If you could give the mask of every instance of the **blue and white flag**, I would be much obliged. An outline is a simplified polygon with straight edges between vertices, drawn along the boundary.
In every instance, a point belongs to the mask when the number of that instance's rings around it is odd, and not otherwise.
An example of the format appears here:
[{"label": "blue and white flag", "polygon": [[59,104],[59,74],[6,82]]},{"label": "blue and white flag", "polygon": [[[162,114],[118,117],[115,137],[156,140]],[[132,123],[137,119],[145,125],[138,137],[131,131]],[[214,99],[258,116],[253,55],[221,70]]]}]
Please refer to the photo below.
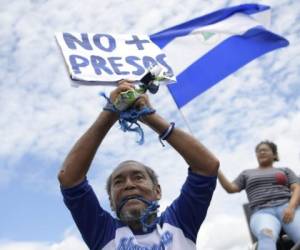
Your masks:
[{"label": "blue and white flag", "polygon": [[223,9],[162,31],[150,36],[151,40],[159,46],[166,54],[174,72],[177,77],[177,83],[167,86],[178,107],[181,108],[189,102],[212,86],[252,60],[266,53],[275,49],[287,46],[289,44],[287,40],[271,32],[266,29],[270,22],[270,7],[256,4],[246,4]]}]

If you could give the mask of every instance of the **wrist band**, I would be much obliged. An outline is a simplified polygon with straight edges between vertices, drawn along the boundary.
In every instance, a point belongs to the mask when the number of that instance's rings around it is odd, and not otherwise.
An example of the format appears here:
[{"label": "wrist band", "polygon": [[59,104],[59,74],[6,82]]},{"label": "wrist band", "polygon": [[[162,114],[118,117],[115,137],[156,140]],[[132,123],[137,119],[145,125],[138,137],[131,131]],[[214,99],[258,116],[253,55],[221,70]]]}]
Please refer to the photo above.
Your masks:
[{"label": "wrist band", "polygon": [[113,104],[109,101],[107,103],[103,108],[103,110],[117,113],[118,111]]},{"label": "wrist band", "polygon": [[167,140],[167,139],[171,134],[174,129],[175,125],[175,123],[173,122],[171,122],[169,127],[165,130],[164,130],[162,134],[159,135],[159,139],[163,147],[164,146],[165,146],[163,142],[161,141],[163,140]]},{"label": "wrist band", "polygon": [[99,95],[105,98],[107,101],[106,105],[103,108],[103,110],[106,111],[118,113],[118,111],[115,107],[111,101],[106,95],[104,92],[100,92]]}]

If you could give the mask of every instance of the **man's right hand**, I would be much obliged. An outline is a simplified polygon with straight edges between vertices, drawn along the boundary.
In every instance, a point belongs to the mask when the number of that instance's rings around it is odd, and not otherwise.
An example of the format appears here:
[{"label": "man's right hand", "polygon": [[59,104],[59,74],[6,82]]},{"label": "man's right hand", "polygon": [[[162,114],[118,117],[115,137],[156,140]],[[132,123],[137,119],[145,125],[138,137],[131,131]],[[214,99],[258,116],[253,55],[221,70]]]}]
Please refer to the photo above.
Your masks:
[{"label": "man's right hand", "polygon": [[125,92],[129,90],[134,89],[134,85],[131,81],[127,80],[122,80],[118,82],[118,84],[117,88],[113,90],[110,94],[110,100],[113,104],[119,94],[123,92]]}]

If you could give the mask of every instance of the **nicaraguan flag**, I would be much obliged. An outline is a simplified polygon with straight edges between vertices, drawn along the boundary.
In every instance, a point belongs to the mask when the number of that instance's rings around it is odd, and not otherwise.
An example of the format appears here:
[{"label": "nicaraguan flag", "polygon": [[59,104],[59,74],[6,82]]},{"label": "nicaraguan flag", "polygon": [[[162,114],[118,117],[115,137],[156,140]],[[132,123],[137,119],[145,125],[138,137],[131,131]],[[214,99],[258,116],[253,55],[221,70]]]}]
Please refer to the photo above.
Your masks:
[{"label": "nicaraguan flag", "polygon": [[278,48],[287,46],[289,44],[287,40],[271,32],[266,29],[270,22],[270,7],[256,4],[246,4],[223,9],[162,31],[150,36],[151,40],[159,46],[165,52],[177,78],[177,83],[168,85],[168,88],[176,103],[179,109],[194,98],[250,61],[268,52]]}]

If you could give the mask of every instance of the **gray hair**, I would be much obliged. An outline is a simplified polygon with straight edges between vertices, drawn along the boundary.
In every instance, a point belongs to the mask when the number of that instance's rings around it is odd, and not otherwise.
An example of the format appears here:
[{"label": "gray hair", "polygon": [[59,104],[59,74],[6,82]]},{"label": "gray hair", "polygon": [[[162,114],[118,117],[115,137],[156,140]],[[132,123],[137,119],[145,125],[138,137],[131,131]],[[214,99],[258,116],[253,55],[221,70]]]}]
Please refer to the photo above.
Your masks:
[{"label": "gray hair", "polygon": [[122,165],[124,164],[131,163],[135,163],[143,167],[145,167],[144,168],[149,176],[154,186],[159,184],[158,179],[158,177],[155,171],[151,168],[137,161],[132,160],[128,160],[120,163],[114,170],[107,179],[106,184],[106,190],[109,197],[110,199],[111,197],[111,192],[112,176],[116,169]]}]

